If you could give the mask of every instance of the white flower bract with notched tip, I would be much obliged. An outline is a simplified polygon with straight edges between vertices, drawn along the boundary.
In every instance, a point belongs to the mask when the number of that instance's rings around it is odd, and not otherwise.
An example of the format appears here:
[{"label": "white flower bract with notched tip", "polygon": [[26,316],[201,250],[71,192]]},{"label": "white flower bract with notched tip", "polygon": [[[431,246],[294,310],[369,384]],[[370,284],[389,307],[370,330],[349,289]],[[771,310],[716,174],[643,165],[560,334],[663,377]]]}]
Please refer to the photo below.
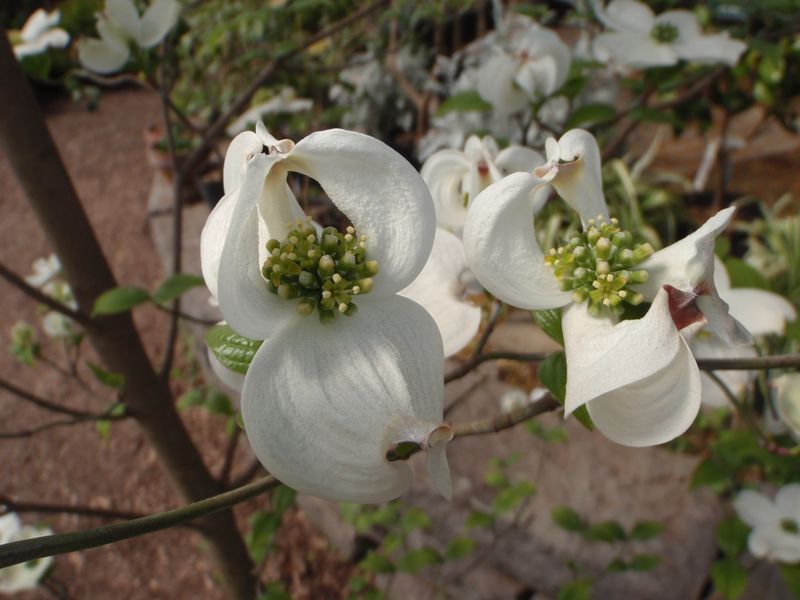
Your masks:
[{"label": "white flower bract with notched tip", "polygon": [[[242,391],[242,415],[248,438],[259,460],[278,479],[302,492],[342,501],[377,502],[393,499],[406,491],[411,481],[410,467],[402,461],[388,461],[386,454],[410,444],[427,451],[428,470],[434,483],[446,498],[452,493],[444,448],[453,431],[442,423],[443,381],[443,348],[435,322],[421,306],[396,294],[414,280],[427,260],[434,238],[434,208],[423,179],[405,159],[380,141],[362,134],[337,129],[315,132],[297,143],[274,139],[260,124],[255,132],[243,132],[232,141],[226,156],[223,175],[226,195],[209,216],[201,237],[202,270],[210,291],[217,297],[224,318],[239,335],[264,341],[248,368]],[[356,228],[339,238],[358,245],[380,267],[368,289],[342,288],[351,265],[315,253],[339,242],[312,228],[303,230],[313,248],[308,254],[326,277],[322,290],[311,290],[313,282],[301,293],[319,293],[315,300],[295,297],[300,286],[279,279],[294,264],[304,264],[305,256],[293,256],[305,243],[294,227],[306,227],[303,213],[286,180],[289,170],[313,177]],[[327,311],[329,299],[341,294],[338,310]],[[270,260],[284,261],[269,268],[269,281],[261,273]]]},{"label": "white flower bract with notched tip", "polygon": [[[548,163],[531,173],[514,173],[485,189],[472,203],[464,228],[464,243],[467,262],[480,283],[491,293],[511,305],[527,309],[564,308],[563,329],[568,369],[565,409],[567,415],[585,404],[597,428],[613,441],[630,446],[647,446],[666,442],[686,431],[699,410],[701,395],[699,370],[685,341],[704,323],[728,343],[743,343],[750,339],[745,329],[727,313],[727,306],[717,295],[713,281],[713,241],[732,218],[733,208],[723,210],[686,238],[654,254],[648,243],[633,246],[631,233],[621,231],[613,219],[609,222],[600,179],[600,154],[595,140],[587,131],[573,130],[547,144]],[[535,241],[534,216],[539,208],[535,193],[545,184],[552,184],[566,202],[580,214],[584,230],[564,246],[544,254]],[[644,300],[652,303],[645,317],[618,322],[616,316],[624,304],[638,304]]]},{"label": "white flower bract with notched tip", "polygon": [[733,505],[740,518],[752,528],[748,538],[748,548],[753,556],[769,560],[790,563],[800,562],[800,484],[790,484],[778,489],[774,502],[761,493],[750,490],[745,490],[739,493],[734,501]]}]

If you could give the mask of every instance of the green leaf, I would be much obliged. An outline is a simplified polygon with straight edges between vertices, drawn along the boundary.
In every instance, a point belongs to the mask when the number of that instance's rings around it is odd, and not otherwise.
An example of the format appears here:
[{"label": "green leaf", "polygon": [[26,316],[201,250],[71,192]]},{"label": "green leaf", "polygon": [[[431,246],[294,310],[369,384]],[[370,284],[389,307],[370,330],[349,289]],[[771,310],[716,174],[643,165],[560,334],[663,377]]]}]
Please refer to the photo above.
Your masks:
[{"label": "green leaf", "polygon": [[749,529],[738,517],[731,517],[721,521],[716,530],[716,540],[719,547],[728,558],[735,559],[744,552],[747,547],[747,540],[749,533]]},{"label": "green leaf", "polygon": [[101,384],[118,391],[122,390],[125,384],[125,379],[122,374],[109,372],[100,366],[87,361],[87,365],[95,377]]},{"label": "green leaf", "polygon": [[659,123],[671,124],[675,122],[675,117],[668,112],[659,110],[649,107],[641,106],[633,109],[630,113],[631,118],[638,121],[645,121]]},{"label": "green leaf", "polygon": [[474,551],[477,542],[471,538],[463,536],[452,538],[449,543],[445,552],[445,558],[448,560],[458,560],[470,554]]},{"label": "green leaf", "polygon": [[404,514],[402,518],[402,528],[405,533],[408,533],[417,529],[426,529],[431,526],[431,522],[430,518],[424,510],[416,507],[410,507]]},{"label": "green leaf", "polygon": [[256,352],[263,342],[256,340],[252,340],[239,335],[226,325],[218,325],[209,329],[206,335],[206,341],[209,347],[219,361],[228,368],[240,374],[245,374]]},{"label": "green leaf", "polygon": [[294,505],[297,492],[293,489],[284,485],[280,485],[272,491],[271,498],[273,511],[281,515],[292,506]]},{"label": "green leaf", "polygon": [[724,560],[714,562],[711,567],[711,577],[713,584],[724,600],[735,600],[741,596],[747,584],[747,574],[744,568],[735,559],[724,559]]},{"label": "green leaf", "polygon": [[594,426],[590,416],[586,405],[584,405],[573,411],[572,416],[576,418],[587,430],[592,431],[594,430]]},{"label": "green leaf", "polygon": [[470,513],[466,520],[465,525],[468,528],[490,528],[494,523],[494,517],[491,515],[482,511],[477,511],[477,510]]},{"label": "green leaf", "polygon": [[590,600],[592,585],[590,581],[584,580],[575,580],[561,587],[558,592],[557,596],[557,600]]},{"label": "green leaf", "polygon": [[441,563],[442,559],[440,555],[435,549],[429,547],[425,547],[420,549],[410,551],[401,558],[398,564],[398,570],[406,572],[415,573],[424,568],[436,564]]},{"label": "green leaf", "polygon": [[567,366],[565,354],[562,350],[551,354],[539,365],[537,375],[539,380],[551,393],[556,400],[562,404],[564,404],[566,392]]},{"label": "green leaf", "polygon": [[156,303],[161,304],[167,303],[175,299],[191,289],[195,287],[200,287],[205,285],[204,279],[196,275],[182,273],[178,273],[165,280],[153,294],[153,299]]},{"label": "green leaf", "polygon": [[664,529],[664,525],[662,523],[653,521],[640,521],[636,523],[631,531],[630,536],[633,540],[639,540],[641,541],[653,539],[662,533]]},{"label": "green leaf", "polygon": [[274,512],[255,512],[250,519],[250,529],[245,536],[245,540],[254,563],[258,564],[263,561],[273,542],[274,536],[281,524],[281,516]]},{"label": "green leaf", "polygon": [[648,554],[638,554],[633,557],[629,566],[631,570],[643,572],[649,571],[657,567],[661,560],[659,556]]},{"label": "green leaf", "polygon": [[272,583],[267,585],[267,588],[259,595],[258,600],[292,600],[291,596],[285,590],[281,583]]},{"label": "green leaf", "polygon": [[708,486],[716,490],[720,490],[727,486],[735,471],[711,457],[706,459],[699,463],[694,472],[690,484],[690,490],[700,486]]},{"label": "green leaf", "polygon": [[590,127],[612,119],[616,116],[617,112],[616,108],[610,105],[601,103],[583,105],[572,113],[564,126],[564,130],[581,127]]},{"label": "green leaf", "polygon": [[178,411],[183,411],[194,406],[199,406],[203,404],[206,395],[202,389],[190,389],[182,394],[178,399],[176,404]]},{"label": "green leaf", "polygon": [[492,505],[494,511],[501,514],[510,511],[519,505],[525,498],[529,497],[535,493],[535,486],[531,483],[527,481],[522,481],[498,492],[493,500]]},{"label": "green leaf", "polygon": [[615,557],[606,567],[607,572],[621,572],[625,571],[629,569],[629,565],[625,561],[618,557]]},{"label": "green leaf", "polygon": [[560,527],[568,531],[575,532],[581,532],[585,530],[586,526],[581,516],[573,509],[567,506],[559,506],[552,511],[551,515],[555,523]]},{"label": "green leaf", "polygon": [[610,543],[627,540],[627,536],[623,528],[617,521],[610,520],[592,525],[583,532],[584,537],[590,540]]},{"label": "green leaf", "polygon": [[103,419],[95,421],[95,427],[98,434],[102,441],[106,441],[108,440],[110,433],[111,424],[110,420]]},{"label": "green leaf", "polygon": [[206,395],[203,404],[205,409],[212,413],[227,416],[232,416],[235,412],[230,397],[224,393],[214,388],[210,388],[206,391]]},{"label": "green leaf", "polygon": [[535,322],[549,337],[564,347],[564,341],[562,327],[562,308],[556,308],[554,309],[536,310],[532,311],[532,315]]},{"label": "green leaf", "polygon": [[800,342],[800,319],[798,319],[786,325],[785,335],[788,339]]},{"label": "green leaf", "polygon": [[796,598],[800,599],[800,564],[788,565],[790,564],[782,564],[780,567],[780,571],[785,585],[794,596]]},{"label": "green leaf", "polygon": [[491,104],[482,99],[476,91],[466,91],[453,95],[441,104],[436,113],[437,116],[441,116],[449,112],[455,111],[464,112],[479,112],[486,111],[491,109]]},{"label": "green leaf", "polygon": [[770,288],[766,279],[760,272],[750,265],[742,260],[734,257],[727,257],[724,262],[730,278],[732,288],[744,287],[755,288],[769,290]]},{"label": "green leaf", "polygon": [[146,290],[133,286],[122,286],[108,290],[97,297],[92,312],[92,316],[115,314],[128,311],[134,307],[150,300],[150,295]]},{"label": "green leaf", "polygon": [[373,552],[369,552],[363,560],[361,561],[359,566],[370,573],[393,573],[395,570],[395,566],[389,558],[381,554]]}]

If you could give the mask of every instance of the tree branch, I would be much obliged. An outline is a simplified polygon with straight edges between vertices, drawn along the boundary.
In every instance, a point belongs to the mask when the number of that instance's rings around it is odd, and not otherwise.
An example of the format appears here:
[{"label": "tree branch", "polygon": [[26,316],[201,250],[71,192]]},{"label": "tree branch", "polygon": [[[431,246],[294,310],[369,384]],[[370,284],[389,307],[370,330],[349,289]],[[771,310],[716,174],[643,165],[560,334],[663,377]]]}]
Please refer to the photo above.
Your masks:
[{"label": "tree branch", "polygon": [[53,402],[37,396],[10,383],[0,378],[0,389],[3,389],[12,394],[43,409],[58,413],[65,414],[74,417],[83,417],[90,416],[90,413],[62,406]]},{"label": "tree branch", "polygon": [[511,428],[520,423],[545,413],[561,408],[561,404],[548,393],[540,399],[524,406],[511,411],[498,414],[491,418],[453,424],[453,428],[455,437],[462,437],[496,432]]}]

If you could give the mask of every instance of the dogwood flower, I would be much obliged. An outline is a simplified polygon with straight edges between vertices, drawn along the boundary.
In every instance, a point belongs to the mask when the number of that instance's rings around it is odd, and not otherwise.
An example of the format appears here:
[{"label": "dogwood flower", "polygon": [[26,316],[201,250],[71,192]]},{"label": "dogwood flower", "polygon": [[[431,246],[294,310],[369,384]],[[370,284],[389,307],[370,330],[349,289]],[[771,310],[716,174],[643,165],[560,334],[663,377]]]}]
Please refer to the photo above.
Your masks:
[{"label": "dogwood flower", "polygon": [[96,15],[96,26],[100,39],[92,38],[78,40],[78,57],[81,63],[86,69],[102,74],[112,73],[122,68],[128,61],[130,54],[129,44],[132,42],[145,49],[155,47],[177,23],[181,7],[177,0],[153,0],[144,13],[140,16],[133,0],[106,0],[104,11]]},{"label": "dogwood flower", "polygon": [[549,96],[563,85],[567,78],[571,62],[571,51],[560,39],[556,33],[537,24],[528,18],[517,15],[514,24],[502,38],[498,38],[498,44],[494,47],[492,56],[477,69],[477,90],[481,97],[492,105],[495,111],[505,115],[521,111],[534,102]]},{"label": "dogwood flower", "polygon": [[30,285],[36,287],[41,287],[46,284],[60,274],[62,266],[60,260],[56,254],[51,254],[47,257],[36,258],[32,264],[33,273],[25,277],[25,281]]},{"label": "dogwood flower", "polygon": [[19,59],[29,56],[41,54],[50,47],[59,48],[65,47],[69,44],[70,38],[69,34],[63,29],[56,27],[60,20],[60,11],[56,10],[48,12],[40,8],[33,12],[28,18],[20,31],[11,31],[10,35],[15,56]]},{"label": "dogwood flower", "polygon": [[[47,295],[70,308],[77,309],[77,302],[68,283],[59,277],[61,273],[61,264],[57,255],[52,254],[45,258],[37,258],[32,265],[33,273],[25,277],[25,281],[30,285],[40,288]],[[72,338],[76,335],[75,322],[69,317],[57,311],[48,311],[42,317],[42,328],[47,335],[55,339],[67,339]]]},{"label": "dogwood flower", "polygon": [[437,224],[456,233],[461,232],[470,203],[480,191],[509,173],[519,171],[530,171],[542,162],[542,157],[538,152],[525,147],[513,145],[501,151],[493,138],[489,136],[481,138],[474,135],[468,138],[462,151],[451,149],[440,150],[427,159],[421,169],[421,176],[430,189],[436,211]]},{"label": "dogwood flower", "polygon": [[[0,592],[11,593],[35,588],[42,577],[52,563],[52,556],[0,569]],[[54,533],[49,529],[22,525],[16,513],[8,513],[0,517],[0,545],[17,541],[25,540]]]},{"label": "dogwood flower", "polygon": [[[443,345],[434,321],[421,306],[396,294],[414,280],[427,260],[434,239],[434,209],[424,181],[405,159],[381,142],[363,134],[336,129],[313,133],[296,144],[289,140],[276,140],[261,126],[235,137],[228,150],[222,173],[226,194],[208,218],[201,237],[202,272],[227,322],[239,335],[263,341],[246,372],[241,399],[244,427],[257,457],[273,475],[299,491],[337,500],[379,502],[400,496],[410,485],[411,471],[402,460],[410,446],[427,450],[427,467],[433,481],[445,498],[452,494],[444,444],[454,435],[442,421],[443,383]],[[286,181],[289,170],[314,178],[353,224],[345,233],[328,227],[319,232],[304,216]]]},{"label": "dogwood flower", "polygon": [[754,557],[787,563],[795,563],[800,561],[800,484],[789,484],[779,489],[773,502],[763,494],[750,490],[745,490],[739,493],[734,501],[733,505],[739,517],[752,528],[748,538],[748,549]]},{"label": "dogwood flower", "polygon": [[[729,313],[736,319],[755,337],[771,334],[783,334],[787,322],[796,319],[796,312],[792,304],[780,295],[764,290],[753,288],[732,288],[725,265],[719,259],[715,259],[714,282],[718,295],[729,305]],[[695,358],[750,358],[758,356],[753,345],[732,346],[726,343],[717,336],[701,330],[690,342],[690,347]],[[756,371],[736,370],[718,371],[717,375],[733,394],[739,396],[756,376]],[[702,396],[703,404],[714,407],[728,406],[728,399],[718,385],[707,374],[702,375]]]},{"label": "dogwood flower", "polygon": [[[473,202],[463,230],[467,262],[480,283],[501,300],[526,310],[565,307],[562,323],[568,369],[565,411],[567,416],[585,403],[597,428],[613,441],[630,446],[650,446],[671,440],[687,429],[699,410],[701,394],[699,370],[684,338],[692,336],[703,323],[729,343],[739,343],[750,339],[745,329],[727,313],[727,306],[716,293],[713,280],[713,240],[731,220],[733,207],[719,212],[694,233],[655,254],[650,244],[634,244],[632,233],[622,230],[615,219],[608,219],[599,179],[599,149],[590,133],[576,129],[549,143],[548,164],[532,173],[514,173],[483,190]],[[545,255],[536,242],[534,226],[535,192],[549,182],[581,216],[583,231]],[[617,321],[627,305],[636,305],[646,301],[653,303],[642,319]]]},{"label": "dogwood flower", "polygon": [[747,47],[743,42],[731,39],[728,33],[703,34],[695,15],[687,10],[669,10],[656,16],[647,5],[636,0],[612,0],[605,8],[599,0],[592,0],[592,5],[599,21],[609,30],[595,37],[596,56],[607,56],[617,63],[634,68],[642,68],[673,65],[683,60],[707,64],[722,63],[733,66]]}]

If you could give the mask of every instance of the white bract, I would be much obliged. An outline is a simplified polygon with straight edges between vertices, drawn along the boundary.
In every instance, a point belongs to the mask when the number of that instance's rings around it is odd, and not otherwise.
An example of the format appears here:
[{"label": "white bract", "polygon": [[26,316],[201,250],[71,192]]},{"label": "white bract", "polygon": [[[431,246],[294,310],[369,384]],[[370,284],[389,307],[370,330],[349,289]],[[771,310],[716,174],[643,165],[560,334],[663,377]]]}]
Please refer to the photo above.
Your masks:
[{"label": "white bract", "polygon": [[595,38],[595,52],[598,58],[607,57],[619,64],[634,68],[642,68],[673,65],[683,60],[707,64],[722,63],[733,66],[747,47],[743,42],[731,39],[728,33],[703,34],[695,15],[687,10],[669,10],[656,16],[647,5],[636,0],[612,0],[605,8],[600,0],[591,0],[594,11],[600,21],[608,30]]},{"label": "white bract", "polygon": [[19,59],[29,56],[41,54],[50,47],[59,48],[65,47],[69,44],[70,38],[69,34],[63,29],[56,27],[60,20],[60,11],[56,10],[48,12],[40,8],[32,13],[19,32],[11,31],[10,35],[15,56]]},{"label": "white bract", "polygon": [[489,136],[481,138],[474,135],[467,139],[463,151],[452,149],[439,150],[426,160],[421,169],[421,176],[430,189],[436,211],[436,218],[439,226],[460,234],[468,211],[469,205],[479,192],[511,172],[530,171],[542,162],[542,157],[538,152],[525,147],[513,145],[501,151],[493,138]]},{"label": "white bract", "polygon": [[[783,333],[787,322],[796,319],[796,312],[792,304],[780,295],[764,290],[753,288],[732,288],[725,265],[719,259],[715,259],[714,282],[718,295],[728,304],[730,315],[736,319],[755,337]],[[690,347],[695,358],[753,358],[759,355],[752,345],[731,346],[715,335],[701,330],[690,342]],[[716,373],[732,393],[739,397],[756,376],[756,371],[736,370],[721,370]],[[702,374],[702,398],[705,405],[716,407],[729,406],[728,400],[725,394],[709,376]]]},{"label": "white bract", "polygon": [[[648,446],[668,441],[686,431],[699,410],[701,396],[700,373],[684,338],[692,336],[703,323],[730,344],[750,340],[746,330],[727,313],[727,305],[718,297],[713,284],[713,241],[732,218],[733,208],[723,210],[686,238],[655,253],[649,244],[634,244],[632,233],[621,230],[615,219],[609,220],[600,182],[600,156],[595,139],[588,132],[573,129],[557,141],[548,142],[548,163],[533,173],[514,173],[487,188],[473,201],[463,230],[467,262],[481,285],[506,303],[529,310],[564,307],[563,326],[568,372],[565,409],[567,416],[585,403],[597,428],[613,441],[630,446]],[[584,232],[573,234],[569,242],[544,254],[535,241],[536,191],[549,182],[580,215]],[[645,317],[617,322],[626,305],[635,305],[645,301],[652,303]]]},{"label": "white bract", "polygon": [[571,61],[570,50],[560,39],[556,33],[522,17],[516,17],[523,27],[517,26],[502,44],[494,48],[493,55],[479,67],[477,90],[481,97],[492,105],[494,109],[502,114],[510,114],[523,110],[533,102],[549,96],[563,85],[568,75]]},{"label": "white bract", "polygon": [[[248,368],[242,391],[242,415],[248,438],[258,458],[273,475],[299,491],[337,500],[379,502],[400,496],[410,486],[411,472],[405,461],[387,461],[387,453],[401,455],[411,445],[428,451],[427,468],[440,493],[449,498],[452,488],[444,448],[453,431],[442,423],[443,381],[443,348],[435,322],[421,306],[396,294],[412,282],[425,265],[434,240],[434,209],[424,181],[408,162],[386,145],[366,135],[337,129],[313,133],[298,143],[275,139],[260,124],[254,132],[245,132],[234,138],[227,152],[223,173],[225,196],[209,216],[201,237],[202,270],[210,291],[217,297],[224,318],[239,335],[264,341]],[[286,180],[289,170],[313,177],[353,224],[346,233],[327,228],[319,232],[305,217]]]},{"label": "white bract", "polygon": [[[0,569],[0,592],[7,593],[13,593],[37,587],[38,583],[49,567],[52,562],[52,556],[27,562]],[[54,533],[49,529],[22,525],[16,512],[0,516],[0,545],[8,543],[30,539]]]},{"label": "white bract", "polygon": [[748,538],[748,547],[751,554],[758,558],[787,563],[795,563],[800,561],[800,484],[789,484],[779,489],[773,502],[763,494],[750,490],[743,491],[738,494],[733,505],[740,518],[752,528]]},{"label": "white bract", "polygon": [[177,0],[153,0],[141,16],[132,0],[106,0],[104,11],[96,15],[96,26],[100,39],[92,38],[78,40],[78,57],[81,63],[86,69],[102,74],[112,73],[122,68],[128,61],[130,54],[129,43],[135,43],[140,47],[146,49],[156,46],[176,24],[180,13],[181,5]]}]

